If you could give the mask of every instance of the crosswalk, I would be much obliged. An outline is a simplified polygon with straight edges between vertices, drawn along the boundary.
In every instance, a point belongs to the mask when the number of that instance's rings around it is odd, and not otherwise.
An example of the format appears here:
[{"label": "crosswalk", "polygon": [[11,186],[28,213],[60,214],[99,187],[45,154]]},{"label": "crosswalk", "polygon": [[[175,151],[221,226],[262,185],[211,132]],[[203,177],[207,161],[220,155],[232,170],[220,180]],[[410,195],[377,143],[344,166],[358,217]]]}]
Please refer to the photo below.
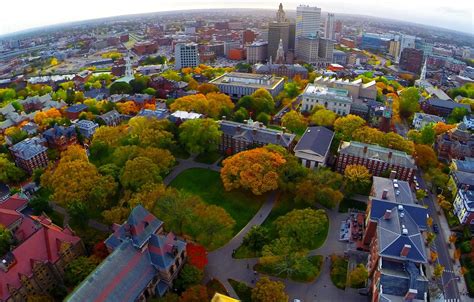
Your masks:
[{"label": "crosswalk", "polygon": [[445,270],[442,272],[446,273],[457,274],[452,270]]},{"label": "crosswalk", "polygon": [[460,302],[460,299],[446,299],[443,301],[448,302]]}]

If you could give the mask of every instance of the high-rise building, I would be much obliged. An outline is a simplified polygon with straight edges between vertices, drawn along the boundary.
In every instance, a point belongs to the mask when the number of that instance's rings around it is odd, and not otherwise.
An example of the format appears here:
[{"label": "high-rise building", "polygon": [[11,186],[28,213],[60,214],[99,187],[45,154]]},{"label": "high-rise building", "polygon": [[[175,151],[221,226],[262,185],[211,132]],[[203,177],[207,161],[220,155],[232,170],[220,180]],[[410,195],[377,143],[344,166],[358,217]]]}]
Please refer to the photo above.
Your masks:
[{"label": "high-rise building", "polygon": [[230,50],[235,49],[236,49],[240,48],[241,44],[240,41],[226,41],[224,44],[224,53],[226,57],[228,57],[230,53]]},{"label": "high-rise building", "polygon": [[393,39],[394,40],[390,40],[389,45],[389,56],[393,59],[398,63],[398,57],[400,46],[400,41]]},{"label": "high-rise building", "polygon": [[199,65],[199,58],[198,45],[195,43],[180,43],[175,45],[175,69],[179,70],[185,67],[195,67]]},{"label": "high-rise building", "polygon": [[303,5],[297,6],[296,17],[296,29],[295,36],[297,40],[299,37],[314,36],[318,35],[321,31],[321,9],[317,7],[312,7]]},{"label": "high-rise building", "polygon": [[283,43],[281,39],[280,38],[279,46],[277,50],[277,53],[275,59],[275,63],[278,64],[284,64],[285,60],[285,53],[283,47]]},{"label": "high-rise building", "polygon": [[278,11],[276,15],[276,21],[271,22],[269,23],[268,38],[268,56],[274,59],[276,58],[278,48],[281,40],[282,40],[283,46],[285,53],[288,51],[289,42],[290,24],[286,18],[285,12],[284,12],[282,4],[280,3]]},{"label": "high-rise building", "polygon": [[331,63],[333,59],[334,44],[334,40],[330,39],[326,39],[320,38],[319,41],[319,46],[318,51],[319,61],[318,63],[326,65]]},{"label": "high-rise building", "polygon": [[418,74],[420,71],[422,67],[423,63],[423,51],[421,50],[416,49],[412,48],[405,48],[401,53],[399,65],[399,67],[403,70]]},{"label": "high-rise building", "polygon": [[334,14],[330,13],[328,13],[325,23],[325,32],[324,37],[327,39],[335,40],[335,19]]},{"label": "high-rise building", "polygon": [[416,41],[416,37],[415,36],[405,35],[401,35],[400,42],[399,58],[400,58],[402,51],[406,48],[416,48],[415,41]]},{"label": "high-rise building", "polygon": [[317,36],[309,37],[301,37],[296,40],[296,55],[299,61],[303,61],[310,64],[315,64],[318,62],[319,54],[319,39]]},{"label": "high-rise building", "polygon": [[246,46],[247,52],[247,61],[249,64],[253,64],[266,61],[268,57],[268,42],[258,41]]},{"label": "high-rise building", "polygon": [[289,29],[289,38],[288,49],[293,52],[294,52],[295,48],[295,35],[296,25],[294,22],[290,22]]}]

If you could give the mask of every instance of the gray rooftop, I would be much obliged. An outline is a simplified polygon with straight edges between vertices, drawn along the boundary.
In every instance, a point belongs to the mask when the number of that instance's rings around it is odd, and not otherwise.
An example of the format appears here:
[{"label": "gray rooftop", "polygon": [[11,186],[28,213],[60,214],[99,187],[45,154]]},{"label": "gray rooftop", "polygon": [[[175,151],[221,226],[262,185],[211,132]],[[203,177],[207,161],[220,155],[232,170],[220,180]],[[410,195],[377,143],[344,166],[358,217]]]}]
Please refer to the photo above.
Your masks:
[{"label": "gray rooftop", "polygon": [[410,184],[405,181],[374,176],[373,179],[372,192],[373,190],[373,197],[377,199],[382,199],[383,194],[384,190],[387,190],[387,195],[385,200],[392,201],[401,204],[415,204],[415,198],[411,190]]},{"label": "gray rooftop", "polygon": [[305,132],[293,150],[298,151],[310,151],[315,153],[321,156],[325,157],[329,151],[334,136],[334,132],[324,127],[316,127],[311,127],[307,128]]},{"label": "gray rooftop", "polygon": [[16,144],[9,149],[14,153],[16,157],[26,160],[28,160],[39,154],[47,151],[47,147],[44,147],[45,139],[38,137],[34,137],[32,138],[28,138]]}]

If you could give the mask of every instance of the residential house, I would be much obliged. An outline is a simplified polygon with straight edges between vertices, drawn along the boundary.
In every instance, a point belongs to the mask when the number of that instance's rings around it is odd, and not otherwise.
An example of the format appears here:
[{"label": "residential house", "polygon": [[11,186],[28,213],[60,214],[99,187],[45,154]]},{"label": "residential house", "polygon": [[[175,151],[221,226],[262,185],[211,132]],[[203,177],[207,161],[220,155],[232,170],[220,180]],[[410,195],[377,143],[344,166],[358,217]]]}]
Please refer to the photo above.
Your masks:
[{"label": "residential house", "polygon": [[247,124],[224,120],[219,121],[219,126],[222,133],[222,138],[219,146],[219,150],[228,154],[233,154],[253,148],[264,146],[268,144],[272,144],[279,145],[290,151],[291,151],[294,145],[296,136],[295,134],[287,133],[277,130],[267,128],[262,124],[258,122],[253,122],[250,118]]},{"label": "residential house", "polygon": [[474,227],[474,158],[468,157],[464,160],[452,160],[451,167],[450,178],[448,185],[452,195],[454,196],[453,207],[453,212],[458,218],[461,224],[465,224]]},{"label": "residential house", "polygon": [[49,159],[48,161],[46,142],[45,138],[36,137],[28,138],[10,147],[11,154],[14,159],[16,165],[31,174],[34,169],[47,167]]},{"label": "residential house", "polygon": [[470,105],[458,103],[451,100],[446,100],[431,98],[422,103],[422,108],[425,113],[431,114],[443,117],[448,117],[455,108],[465,108],[471,114],[471,110]]},{"label": "residential house", "polygon": [[435,143],[435,147],[437,151],[439,158],[448,160],[455,159],[463,159],[467,157],[474,157],[474,136],[467,128],[464,123],[460,123],[457,127],[450,130],[438,136]]},{"label": "residential house", "polygon": [[170,288],[186,260],[186,243],[171,233],[166,234],[163,229],[163,223],[149,212],[142,206],[138,205],[132,211],[127,220],[121,225],[114,225],[114,233],[104,242],[111,253],[75,290],[66,301],[76,302],[89,301],[145,301],[152,296],[163,296]]},{"label": "residential house", "polygon": [[417,169],[414,159],[411,156],[404,152],[375,145],[366,144],[360,142],[353,141],[349,142],[342,142],[339,148],[336,164],[336,170],[340,173],[344,173],[345,169],[347,165],[363,165],[369,170],[372,175],[376,176],[380,176],[388,171],[396,171],[396,178],[407,181],[411,181]]},{"label": "residential house", "polygon": [[465,115],[463,119],[463,123],[466,125],[467,129],[472,130],[474,130],[474,116],[472,115]]},{"label": "residential house", "polygon": [[62,285],[66,265],[78,257],[84,254],[85,250],[81,239],[75,235],[69,227],[62,228],[52,223],[51,219],[45,215],[37,216],[29,216],[22,213],[29,201],[17,196],[13,196],[0,203],[0,223],[11,231],[16,242],[5,255],[0,255],[0,300],[9,302],[24,301],[33,296],[47,295],[58,286]]},{"label": "residential house", "polygon": [[80,103],[78,104],[76,104],[69,107],[65,110],[65,114],[68,119],[73,120],[78,119],[80,114],[83,112],[85,112],[88,110],[88,106],[84,104]]},{"label": "residential house", "polygon": [[86,120],[79,120],[75,125],[78,131],[86,138],[91,139],[94,134],[96,130],[99,126],[98,124],[92,121]]},{"label": "residential house", "polygon": [[37,134],[39,127],[36,123],[32,122],[28,122],[28,123],[24,125],[21,129],[26,132],[29,136],[32,136]]},{"label": "residential house", "polygon": [[435,124],[439,122],[446,122],[443,118],[436,115],[426,114],[424,113],[418,112],[414,114],[413,122],[412,123],[413,127],[417,130],[421,129],[427,125],[431,124]]},{"label": "residential house", "polygon": [[296,145],[294,149],[295,156],[300,159],[303,166],[307,167],[312,169],[319,166],[325,166],[328,158],[329,152],[330,147],[334,136],[334,132],[324,127],[308,127],[301,138]]},{"label": "residential house", "polygon": [[126,117],[114,109],[97,117],[106,125],[109,126],[116,126],[126,119]]},{"label": "residential house", "polygon": [[60,152],[65,151],[69,146],[77,143],[77,134],[74,126],[63,126],[55,125],[55,126],[43,132],[43,136],[46,140],[47,143],[50,148],[58,150]]}]

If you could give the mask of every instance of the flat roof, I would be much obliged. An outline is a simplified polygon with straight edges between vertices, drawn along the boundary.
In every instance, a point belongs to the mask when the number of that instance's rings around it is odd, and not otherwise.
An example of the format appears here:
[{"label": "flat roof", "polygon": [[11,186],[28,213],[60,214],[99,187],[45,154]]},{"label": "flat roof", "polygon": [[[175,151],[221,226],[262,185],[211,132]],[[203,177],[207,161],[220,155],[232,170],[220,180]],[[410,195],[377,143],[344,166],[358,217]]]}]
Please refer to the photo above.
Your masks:
[{"label": "flat roof", "polygon": [[260,88],[273,89],[279,84],[284,81],[284,77],[277,77],[272,75],[262,74],[241,73],[237,72],[231,72],[223,75],[215,79],[210,81],[209,83],[220,85],[238,86],[242,86],[256,88]]}]

